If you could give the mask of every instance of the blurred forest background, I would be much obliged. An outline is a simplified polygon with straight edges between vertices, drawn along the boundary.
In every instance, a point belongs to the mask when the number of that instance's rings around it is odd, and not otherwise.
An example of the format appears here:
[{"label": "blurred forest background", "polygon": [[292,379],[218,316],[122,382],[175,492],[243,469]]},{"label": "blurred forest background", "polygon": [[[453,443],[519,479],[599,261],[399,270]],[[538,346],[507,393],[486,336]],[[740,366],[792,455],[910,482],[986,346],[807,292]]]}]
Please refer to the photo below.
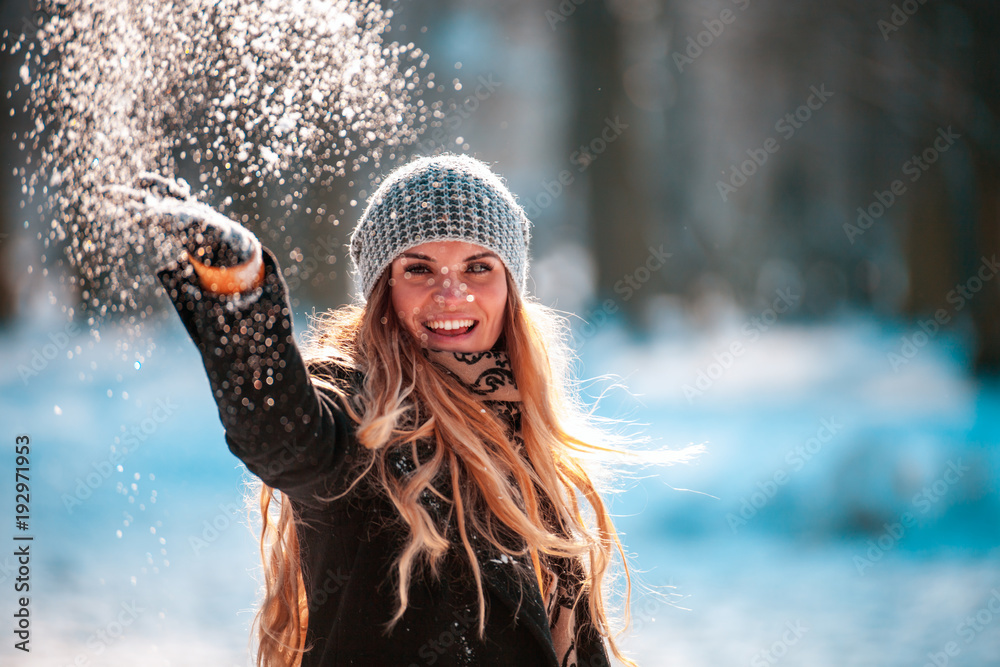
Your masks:
[{"label": "blurred forest background", "polygon": [[[992,0],[832,0],[818,4],[766,0],[402,0],[382,5],[394,11],[386,41],[411,42],[429,54],[433,83],[422,96],[434,110],[417,142],[378,166],[370,162],[289,210],[282,192],[231,188],[231,215],[264,211],[254,229],[278,257],[292,292],[298,333],[308,312],[339,306],[353,297],[346,243],[376,178],[410,155],[447,151],[473,153],[505,177],[534,224],[530,287],[541,301],[572,313],[584,377],[615,374],[637,394],[604,401],[600,413],[635,419],[658,446],[706,442],[707,453],[695,464],[639,472],[610,501],[638,574],[629,647],[644,665],[994,665],[1000,650],[1000,506],[1000,123],[1000,4]],[[114,318],[102,322],[95,341],[82,315],[80,332],[52,358],[45,350],[66,334],[66,308],[78,306],[80,290],[64,280],[74,270],[38,240],[47,222],[21,206],[21,182],[10,174],[26,158],[10,138],[29,126],[22,92],[2,97],[0,211],[1,422],[41,439],[38,523],[51,544],[41,551],[38,631],[47,642],[36,657],[67,664],[81,656],[111,665],[245,664],[256,542],[229,508],[242,502],[243,472],[227,451],[199,361],[162,294],[150,297],[159,315],[145,322],[157,351],[123,364]],[[94,486],[88,478],[160,399],[174,406],[140,451]],[[151,610],[98,651],[88,642],[129,599]],[[33,30],[31,3],[13,0],[0,8],[0,25],[11,33]],[[17,80],[22,58],[4,53],[0,73],[5,91]],[[41,352],[47,360],[33,375],[20,373]],[[10,572],[0,559],[0,584]]]},{"label": "blurred forest background", "polygon": [[[753,309],[770,302],[776,289],[790,288],[804,299],[793,318],[820,321],[852,309],[883,318],[917,319],[948,308],[947,295],[999,249],[1000,167],[998,8],[995,2],[838,2],[790,5],[768,0],[673,2],[662,0],[566,0],[562,2],[387,2],[396,13],[388,39],[413,42],[431,55],[437,85],[425,93],[438,107],[413,153],[470,152],[494,164],[520,198],[534,223],[535,287],[540,298],[582,315],[598,314],[603,298],[614,298],[633,324],[643,328],[657,308],[672,303],[694,310],[720,300]],[[311,196],[313,205],[337,212],[338,230],[323,216],[292,216],[283,230],[262,234],[301,286],[297,298],[323,306],[335,306],[351,297],[344,244],[365,200],[371,175],[363,171]],[[0,318],[9,323],[22,314],[30,294],[48,290],[19,269],[39,250],[23,230],[19,181],[6,178],[1,202]],[[974,338],[976,371],[994,374],[1000,367],[1000,282],[990,282],[955,318]],[[621,285],[661,245],[672,257],[629,293]],[[27,2],[6,2],[2,14],[3,28],[16,34],[34,21]],[[4,127],[25,129],[24,99],[3,98]],[[20,57],[5,54],[4,88],[16,81]],[[21,158],[7,131],[0,146],[8,166]],[[232,209],[237,216],[257,200],[248,188]],[[941,130],[958,136],[941,151],[933,148]],[[812,90],[829,91],[809,109]],[[282,197],[271,194],[267,204],[279,210]],[[896,179],[906,187],[899,196],[889,189]],[[874,205],[875,217],[858,217]],[[913,164],[926,151],[930,161]]]}]

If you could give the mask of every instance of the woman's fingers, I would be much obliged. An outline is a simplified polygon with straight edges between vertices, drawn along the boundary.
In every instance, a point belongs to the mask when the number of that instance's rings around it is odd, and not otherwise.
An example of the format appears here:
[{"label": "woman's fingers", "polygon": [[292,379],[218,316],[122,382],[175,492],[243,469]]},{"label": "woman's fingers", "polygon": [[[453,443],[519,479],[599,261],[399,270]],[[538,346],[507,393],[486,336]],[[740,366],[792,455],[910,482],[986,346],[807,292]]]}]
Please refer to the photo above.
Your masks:
[{"label": "woman's fingers", "polygon": [[145,197],[147,193],[132,187],[116,184],[105,186],[100,186],[96,189],[102,194],[109,193],[122,196],[133,199],[141,199]]},{"label": "woman's fingers", "polygon": [[162,222],[159,215],[155,215],[158,204],[161,200],[147,191],[117,184],[108,186],[100,186],[97,191],[107,196],[114,204],[128,211],[140,214],[138,220],[143,223],[149,223]]},{"label": "woman's fingers", "polygon": [[191,197],[190,186],[182,179],[170,179],[152,172],[143,172],[136,178],[135,183],[136,187],[142,189],[147,190],[161,197],[171,197],[183,200],[187,200]]}]

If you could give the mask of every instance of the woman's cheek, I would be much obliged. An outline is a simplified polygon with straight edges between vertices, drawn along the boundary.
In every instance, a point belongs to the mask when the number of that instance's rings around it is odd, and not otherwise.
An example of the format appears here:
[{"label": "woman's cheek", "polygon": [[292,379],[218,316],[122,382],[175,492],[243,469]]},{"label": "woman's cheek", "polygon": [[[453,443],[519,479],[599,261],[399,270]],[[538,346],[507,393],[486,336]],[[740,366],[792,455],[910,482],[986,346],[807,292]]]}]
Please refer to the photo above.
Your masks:
[{"label": "woman's cheek", "polygon": [[401,281],[396,281],[392,288],[391,297],[392,307],[400,321],[407,329],[412,329],[411,321],[414,319],[412,302],[406,285]]},{"label": "woman's cheek", "polygon": [[490,286],[486,295],[484,295],[488,305],[484,305],[495,318],[502,319],[504,309],[506,308],[507,296],[506,282],[501,282]]}]

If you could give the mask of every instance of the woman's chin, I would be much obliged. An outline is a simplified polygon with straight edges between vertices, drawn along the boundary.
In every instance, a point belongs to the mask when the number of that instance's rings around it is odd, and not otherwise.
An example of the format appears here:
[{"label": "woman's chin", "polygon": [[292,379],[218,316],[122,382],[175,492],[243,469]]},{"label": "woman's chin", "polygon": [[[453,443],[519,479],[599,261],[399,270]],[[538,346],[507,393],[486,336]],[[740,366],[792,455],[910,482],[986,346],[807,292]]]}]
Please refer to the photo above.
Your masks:
[{"label": "woman's chin", "polygon": [[428,339],[423,341],[423,345],[429,349],[454,352],[478,352],[489,348],[489,346],[482,347],[484,344],[477,342],[476,337],[459,340],[450,339],[439,336],[430,336]]}]

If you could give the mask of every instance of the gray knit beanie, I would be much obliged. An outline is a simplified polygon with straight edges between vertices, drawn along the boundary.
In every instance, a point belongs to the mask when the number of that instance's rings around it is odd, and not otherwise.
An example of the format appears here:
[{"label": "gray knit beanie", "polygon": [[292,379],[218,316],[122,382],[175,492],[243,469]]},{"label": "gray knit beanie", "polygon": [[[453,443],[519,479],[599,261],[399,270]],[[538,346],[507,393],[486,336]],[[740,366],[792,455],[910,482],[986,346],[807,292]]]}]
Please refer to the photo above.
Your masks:
[{"label": "gray knit beanie", "polygon": [[529,222],[513,195],[485,163],[468,156],[447,154],[416,159],[389,174],[372,195],[351,238],[350,251],[359,288],[366,300],[382,273],[401,252],[426,242],[455,240],[477,244],[496,253],[500,257],[522,294],[525,290],[528,260]]}]

